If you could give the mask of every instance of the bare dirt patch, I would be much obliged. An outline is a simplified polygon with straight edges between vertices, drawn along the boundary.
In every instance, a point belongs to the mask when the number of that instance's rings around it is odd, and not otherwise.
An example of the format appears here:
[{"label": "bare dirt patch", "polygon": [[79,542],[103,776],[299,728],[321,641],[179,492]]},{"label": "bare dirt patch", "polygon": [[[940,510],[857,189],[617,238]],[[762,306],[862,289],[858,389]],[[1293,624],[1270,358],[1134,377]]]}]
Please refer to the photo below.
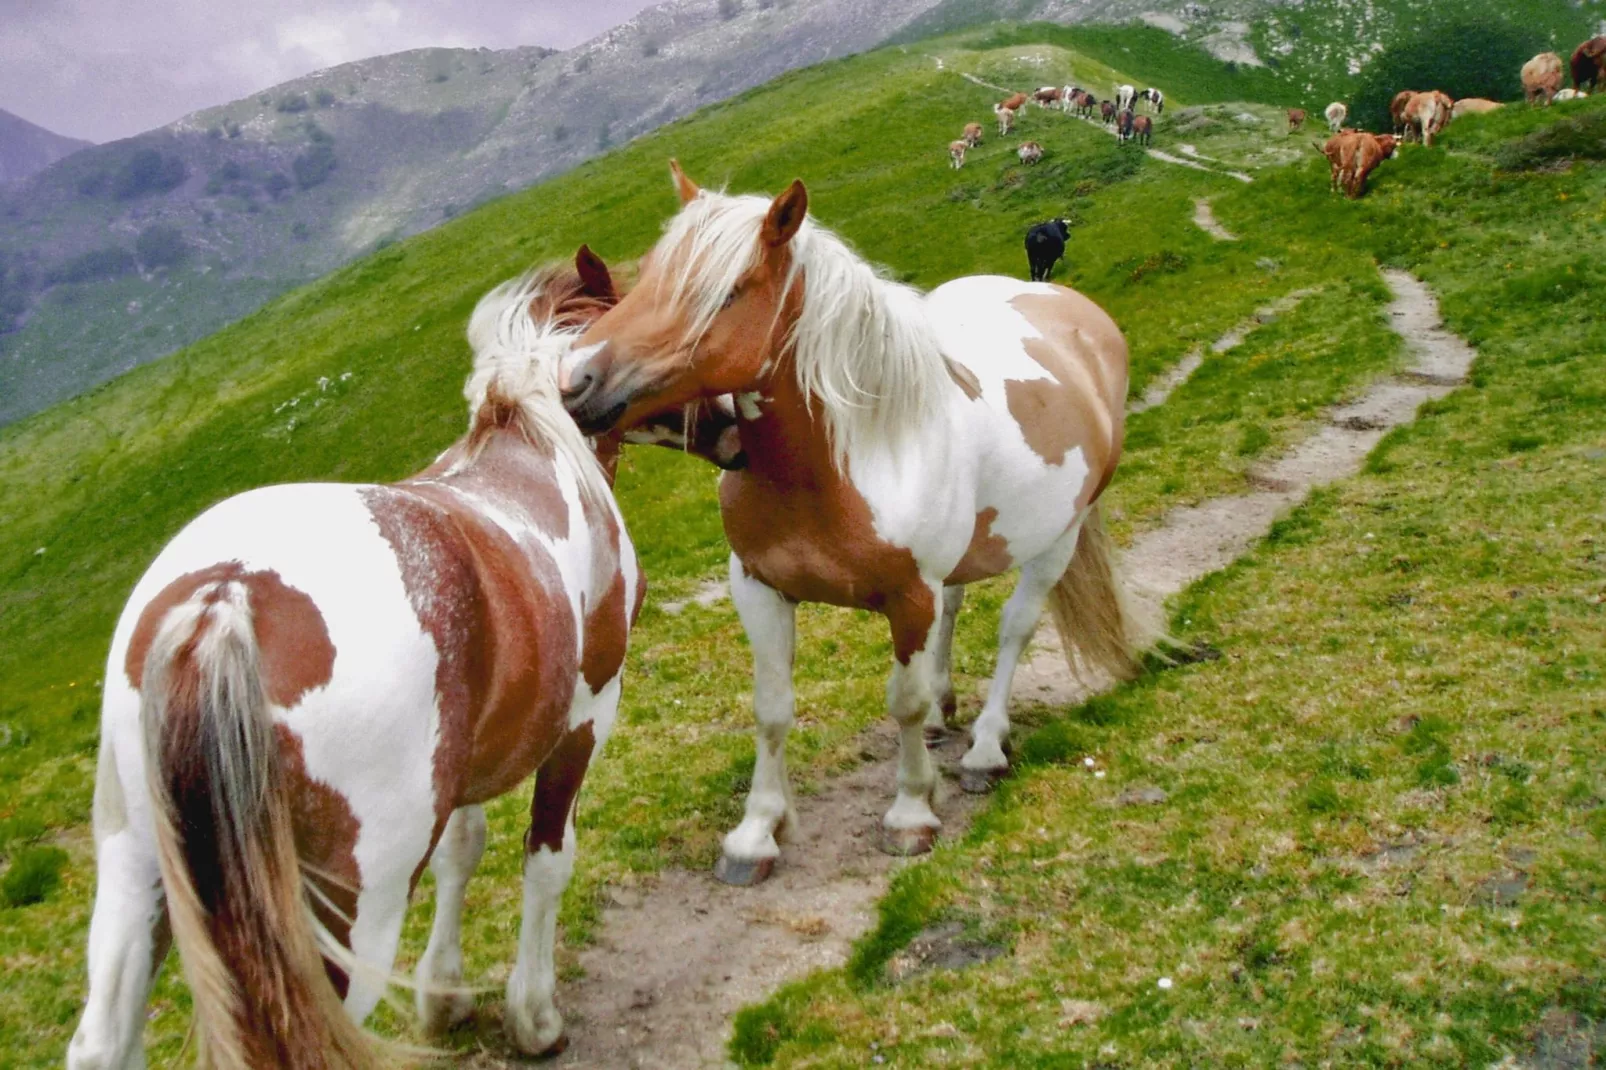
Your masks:
[{"label": "bare dirt patch", "polygon": [[1193,223],[1216,240],[1227,242],[1236,241],[1237,237],[1225,228],[1215,217],[1208,198],[1197,198],[1194,203]]}]

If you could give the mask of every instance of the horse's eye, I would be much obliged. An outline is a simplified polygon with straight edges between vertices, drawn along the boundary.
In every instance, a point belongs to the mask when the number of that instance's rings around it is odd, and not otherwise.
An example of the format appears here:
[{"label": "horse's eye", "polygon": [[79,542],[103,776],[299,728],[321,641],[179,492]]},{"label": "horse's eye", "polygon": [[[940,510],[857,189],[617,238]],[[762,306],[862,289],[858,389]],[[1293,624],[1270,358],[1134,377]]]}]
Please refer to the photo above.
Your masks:
[{"label": "horse's eye", "polygon": [[737,297],[737,291],[734,289],[725,296],[721,306],[721,311],[728,310],[734,303]]}]

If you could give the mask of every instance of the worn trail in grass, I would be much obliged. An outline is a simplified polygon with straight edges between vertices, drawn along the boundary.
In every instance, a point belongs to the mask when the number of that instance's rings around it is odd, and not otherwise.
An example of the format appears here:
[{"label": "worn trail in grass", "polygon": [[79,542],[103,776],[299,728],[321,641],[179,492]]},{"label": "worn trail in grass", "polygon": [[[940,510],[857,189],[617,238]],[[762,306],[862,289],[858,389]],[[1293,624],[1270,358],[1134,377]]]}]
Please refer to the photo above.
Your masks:
[{"label": "worn trail in grass", "polygon": [[[896,741],[889,725],[879,724],[865,738],[861,766],[821,784],[817,792],[800,800],[801,829],[771,881],[752,889],[723,887],[707,871],[667,870],[647,887],[615,895],[603,914],[596,944],[579,956],[585,977],[572,988],[568,1003],[578,1009],[564,1066],[678,1068],[723,1065],[732,1015],[789,980],[846,962],[854,942],[870,929],[890,875],[904,863],[878,851],[876,830],[896,772]],[[1268,463],[1263,489],[1175,510],[1162,527],[1139,536],[1123,556],[1126,574],[1151,597],[1169,597],[1207,572],[1223,567],[1268,530],[1276,515],[1317,487],[1357,471],[1364,457],[1387,430],[1411,419],[1420,402],[1442,395],[1463,379],[1474,354],[1439,326],[1436,304],[1422,283],[1403,272],[1389,272],[1392,321],[1415,357],[1405,375],[1375,384],[1359,399],[1328,412],[1324,424],[1289,455]],[[1089,692],[1069,674],[1053,627],[1043,627],[1035,639],[1036,654],[1016,673],[1014,701],[1062,705],[1086,700]],[[977,801],[957,790],[957,762],[966,741],[956,736],[935,749],[945,787],[937,807],[948,839],[964,834]],[[1289,311],[1311,292],[1295,290],[1217,340],[1210,349],[1217,355],[1239,346],[1255,325]],[[1138,412],[1161,404],[1182,379],[1167,375],[1131,407]],[[706,584],[692,600],[710,606],[723,595],[720,587]],[[1199,361],[1187,358],[1178,367],[1191,372]]]}]

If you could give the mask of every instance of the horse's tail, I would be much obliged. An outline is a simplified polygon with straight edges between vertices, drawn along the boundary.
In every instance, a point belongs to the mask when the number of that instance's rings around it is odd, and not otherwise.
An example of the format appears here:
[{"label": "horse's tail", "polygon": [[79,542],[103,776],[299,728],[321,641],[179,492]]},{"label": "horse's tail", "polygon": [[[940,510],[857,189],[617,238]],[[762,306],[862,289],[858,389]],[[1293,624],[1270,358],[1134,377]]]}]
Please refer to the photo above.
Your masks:
[{"label": "horse's tail", "polygon": [[383,1064],[380,1048],[348,1017],[325,970],[301,880],[277,740],[265,693],[247,588],[236,581],[208,585],[165,615],[144,664],[141,715],[158,853],[172,930],[191,990],[200,1064],[230,1068],[279,1066],[323,1070],[370,1070]]},{"label": "horse's tail", "polygon": [[1163,631],[1149,620],[1149,614],[1133,600],[1116,567],[1112,543],[1105,529],[1100,504],[1095,502],[1085,514],[1070,565],[1050,593],[1050,607],[1072,675],[1089,684],[1104,676],[1120,681],[1132,679],[1140,673],[1144,654],[1167,641]]}]

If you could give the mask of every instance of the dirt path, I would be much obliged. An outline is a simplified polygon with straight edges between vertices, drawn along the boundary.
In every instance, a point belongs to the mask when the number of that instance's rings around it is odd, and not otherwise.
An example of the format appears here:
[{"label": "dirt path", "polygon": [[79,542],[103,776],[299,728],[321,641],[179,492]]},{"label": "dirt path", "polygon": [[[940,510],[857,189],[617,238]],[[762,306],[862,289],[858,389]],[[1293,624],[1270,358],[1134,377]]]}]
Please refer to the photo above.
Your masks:
[{"label": "dirt path", "polygon": [[1237,241],[1237,237],[1226,229],[1214,216],[1209,198],[1197,198],[1194,203],[1194,212],[1192,219],[1195,225],[1217,240],[1227,242]]},{"label": "dirt path", "polygon": [[[876,848],[876,825],[892,794],[896,746],[890,725],[880,725],[865,736],[862,765],[798,800],[802,828],[770,880],[756,889],[727,888],[706,872],[668,871],[641,893],[618,893],[605,910],[598,943],[580,954],[585,979],[561,986],[560,1001],[570,1017],[570,1046],[558,1067],[679,1069],[726,1065],[724,1049],[733,1012],[812,970],[843,964],[853,941],[868,929],[892,870],[909,862],[886,857]],[[1438,326],[1437,303],[1421,283],[1402,272],[1386,274],[1396,296],[1389,314],[1413,352],[1409,371],[1375,385],[1361,400],[1330,410],[1321,428],[1294,451],[1255,473],[1256,491],[1173,511],[1162,528],[1140,537],[1125,555],[1126,570],[1143,588],[1160,598],[1229,563],[1265,532],[1274,518],[1314,488],[1353,473],[1387,429],[1410,420],[1421,402],[1448,392],[1463,381],[1474,353]],[[1014,684],[1017,701],[1067,702],[1081,697],[1065,669],[1052,628],[1044,628]],[[978,801],[959,792],[951,777],[965,741],[957,736],[935,750],[946,775],[937,807],[950,839],[966,827]],[[1247,324],[1215,343],[1228,349],[1242,340]],[[476,1066],[498,1065],[489,1054],[474,1061]],[[717,598],[711,583],[700,594]]]}]

